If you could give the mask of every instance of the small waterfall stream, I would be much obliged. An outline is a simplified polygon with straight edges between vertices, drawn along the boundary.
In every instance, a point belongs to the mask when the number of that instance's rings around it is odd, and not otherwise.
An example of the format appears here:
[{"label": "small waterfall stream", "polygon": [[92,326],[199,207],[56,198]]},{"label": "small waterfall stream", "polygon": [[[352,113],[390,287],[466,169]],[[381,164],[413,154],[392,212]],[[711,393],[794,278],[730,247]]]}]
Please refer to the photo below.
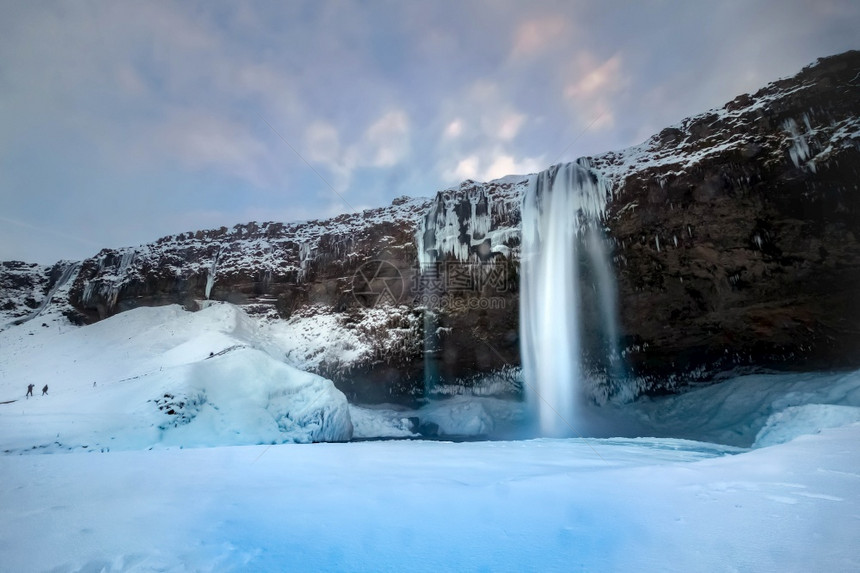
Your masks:
[{"label": "small waterfall stream", "polygon": [[218,251],[213,259],[207,274],[207,278],[205,288],[205,299],[209,301],[211,293],[215,283],[215,278],[217,267],[218,261],[221,255],[221,250],[220,247]]}]

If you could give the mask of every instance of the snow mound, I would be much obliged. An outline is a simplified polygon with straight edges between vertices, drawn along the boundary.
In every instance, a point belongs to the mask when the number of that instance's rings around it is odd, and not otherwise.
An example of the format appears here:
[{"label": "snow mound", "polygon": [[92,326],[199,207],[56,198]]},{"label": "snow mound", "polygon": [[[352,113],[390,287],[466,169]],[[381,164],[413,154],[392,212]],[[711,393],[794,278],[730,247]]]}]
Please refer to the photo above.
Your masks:
[{"label": "snow mound", "polygon": [[679,437],[700,441],[713,442],[743,447],[751,447],[771,417],[793,408],[811,405],[830,405],[860,408],[860,371],[833,373],[756,374],[741,376],[716,384],[694,389],[681,394],[657,398],[642,398],[631,404],[616,408],[591,408],[591,414],[604,420],[614,419],[621,425],[628,421],[637,420],[640,425],[631,429],[634,435],[650,435],[656,437]]},{"label": "snow mound", "polygon": [[407,410],[383,406],[377,407],[358,406],[350,404],[350,414],[354,427],[354,437],[361,438],[394,438],[419,437],[413,431],[413,424],[408,418],[414,414]]},{"label": "snow mound", "polygon": [[753,447],[757,448],[771,446],[786,443],[802,435],[816,434],[825,429],[834,428],[854,423],[860,422],[860,407],[823,404],[810,404],[789,407],[782,411],[769,416],[763,428],[758,432]]},{"label": "snow mound", "polygon": [[[327,379],[296,368],[282,361],[257,323],[236,306],[217,303],[193,314],[175,306],[133,309],[87,327],[58,326],[40,327],[31,322],[0,332],[0,451],[11,453],[74,450],[129,450],[168,446],[191,447],[350,440],[353,429],[346,397]],[[31,383],[38,389],[48,383],[49,395],[25,399],[26,386]]]},{"label": "snow mound", "polygon": [[472,399],[458,397],[453,399],[440,401],[431,403],[423,409],[424,417],[421,419],[422,423],[429,422],[437,425],[439,436],[486,436],[494,432],[495,426],[493,417],[487,409],[484,402]]},{"label": "snow mound", "polygon": [[174,412],[161,425],[162,433],[161,442],[168,445],[201,446],[234,444],[339,441],[349,441],[353,430],[346,397],[328,380],[277,361],[262,351],[248,348],[239,348],[226,354],[186,365],[179,369],[179,385],[187,395],[199,397],[187,420],[175,419],[186,408],[174,407]]}]

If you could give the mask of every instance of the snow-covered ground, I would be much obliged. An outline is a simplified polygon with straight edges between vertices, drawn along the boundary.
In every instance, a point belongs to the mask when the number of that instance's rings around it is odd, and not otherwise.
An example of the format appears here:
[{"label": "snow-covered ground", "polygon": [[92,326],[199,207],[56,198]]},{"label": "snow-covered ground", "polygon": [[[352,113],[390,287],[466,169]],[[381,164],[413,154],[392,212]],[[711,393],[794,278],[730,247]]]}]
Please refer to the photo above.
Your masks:
[{"label": "snow-covered ground", "polygon": [[743,452],[727,447],[665,439],[613,440],[549,440],[459,443],[402,441],[337,444],[253,446],[0,457],[0,561],[6,571],[774,571],[856,571],[860,566],[857,532],[860,527],[860,425],[854,424],[772,447]]},{"label": "snow-covered ground", "polygon": [[[329,381],[287,365],[290,333],[250,319],[236,306],[216,303],[195,314],[173,307],[136,309],[81,329],[50,312],[0,334],[0,571],[525,571],[841,571],[860,570],[860,372],[745,376],[676,396],[587,409],[572,425],[584,435],[625,437],[453,442],[415,440],[413,420],[436,425],[441,436],[509,436],[526,421],[524,403],[489,397],[454,396],[411,410],[395,406],[349,405]],[[397,441],[306,444],[298,443],[394,436]],[[23,397],[29,382],[36,384],[33,398]]]}]

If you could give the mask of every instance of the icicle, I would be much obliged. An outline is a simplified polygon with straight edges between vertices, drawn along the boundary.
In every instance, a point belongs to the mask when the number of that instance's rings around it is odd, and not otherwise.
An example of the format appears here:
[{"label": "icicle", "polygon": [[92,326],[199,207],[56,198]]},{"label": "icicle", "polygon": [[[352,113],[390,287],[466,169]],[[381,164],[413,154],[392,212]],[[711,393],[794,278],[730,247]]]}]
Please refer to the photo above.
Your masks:
[{"label": "icicle", "polygon": [[800,133],[800,130],[795,120],[790,118],[783,122],[783,127],[791,136],[792,144],[789,150],[789,155],[795,167],[800,167],[801,163],[805,161],[810,155],[810,151],[809,146],[804,135]]}]

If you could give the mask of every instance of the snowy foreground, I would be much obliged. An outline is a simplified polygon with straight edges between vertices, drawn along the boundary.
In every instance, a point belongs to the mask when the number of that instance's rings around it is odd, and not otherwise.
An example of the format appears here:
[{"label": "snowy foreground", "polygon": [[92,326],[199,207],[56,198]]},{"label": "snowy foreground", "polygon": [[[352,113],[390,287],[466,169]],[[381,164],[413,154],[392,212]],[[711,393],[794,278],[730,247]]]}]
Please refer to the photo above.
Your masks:
[{"label": "snowy foreground", "polygon": [[[574,423],[587,435],[660,436],[588,439],[452,442],[414,440],[310,444],[359,437],[411,437],[410,415],[438,424],[441,434],[506,436],[523,421],[522,403],[462,396],[431,403],[417,410],[349,405],[329,381],[284,364],[289,333],[255,322],[231,305],[216,305],[193,314],[174,307],[134,310],[80,329],[51,314],[0,332],[0,566],[2,571],[725,571],[860,571],[860,373],[746,376],[677,396],[593,409]],[[22,396],[30,382],[37,384],[32,399]]]},{"label": "snowy foreground", "polygon": [[860,424],[799,438],[788,444],[741,453],[730,449],[673,440],[549,440],[474,443],[402,442],[259,446],[0,457],[0,559],[6,571],[337,571],[860,571],[860,455]]}]

